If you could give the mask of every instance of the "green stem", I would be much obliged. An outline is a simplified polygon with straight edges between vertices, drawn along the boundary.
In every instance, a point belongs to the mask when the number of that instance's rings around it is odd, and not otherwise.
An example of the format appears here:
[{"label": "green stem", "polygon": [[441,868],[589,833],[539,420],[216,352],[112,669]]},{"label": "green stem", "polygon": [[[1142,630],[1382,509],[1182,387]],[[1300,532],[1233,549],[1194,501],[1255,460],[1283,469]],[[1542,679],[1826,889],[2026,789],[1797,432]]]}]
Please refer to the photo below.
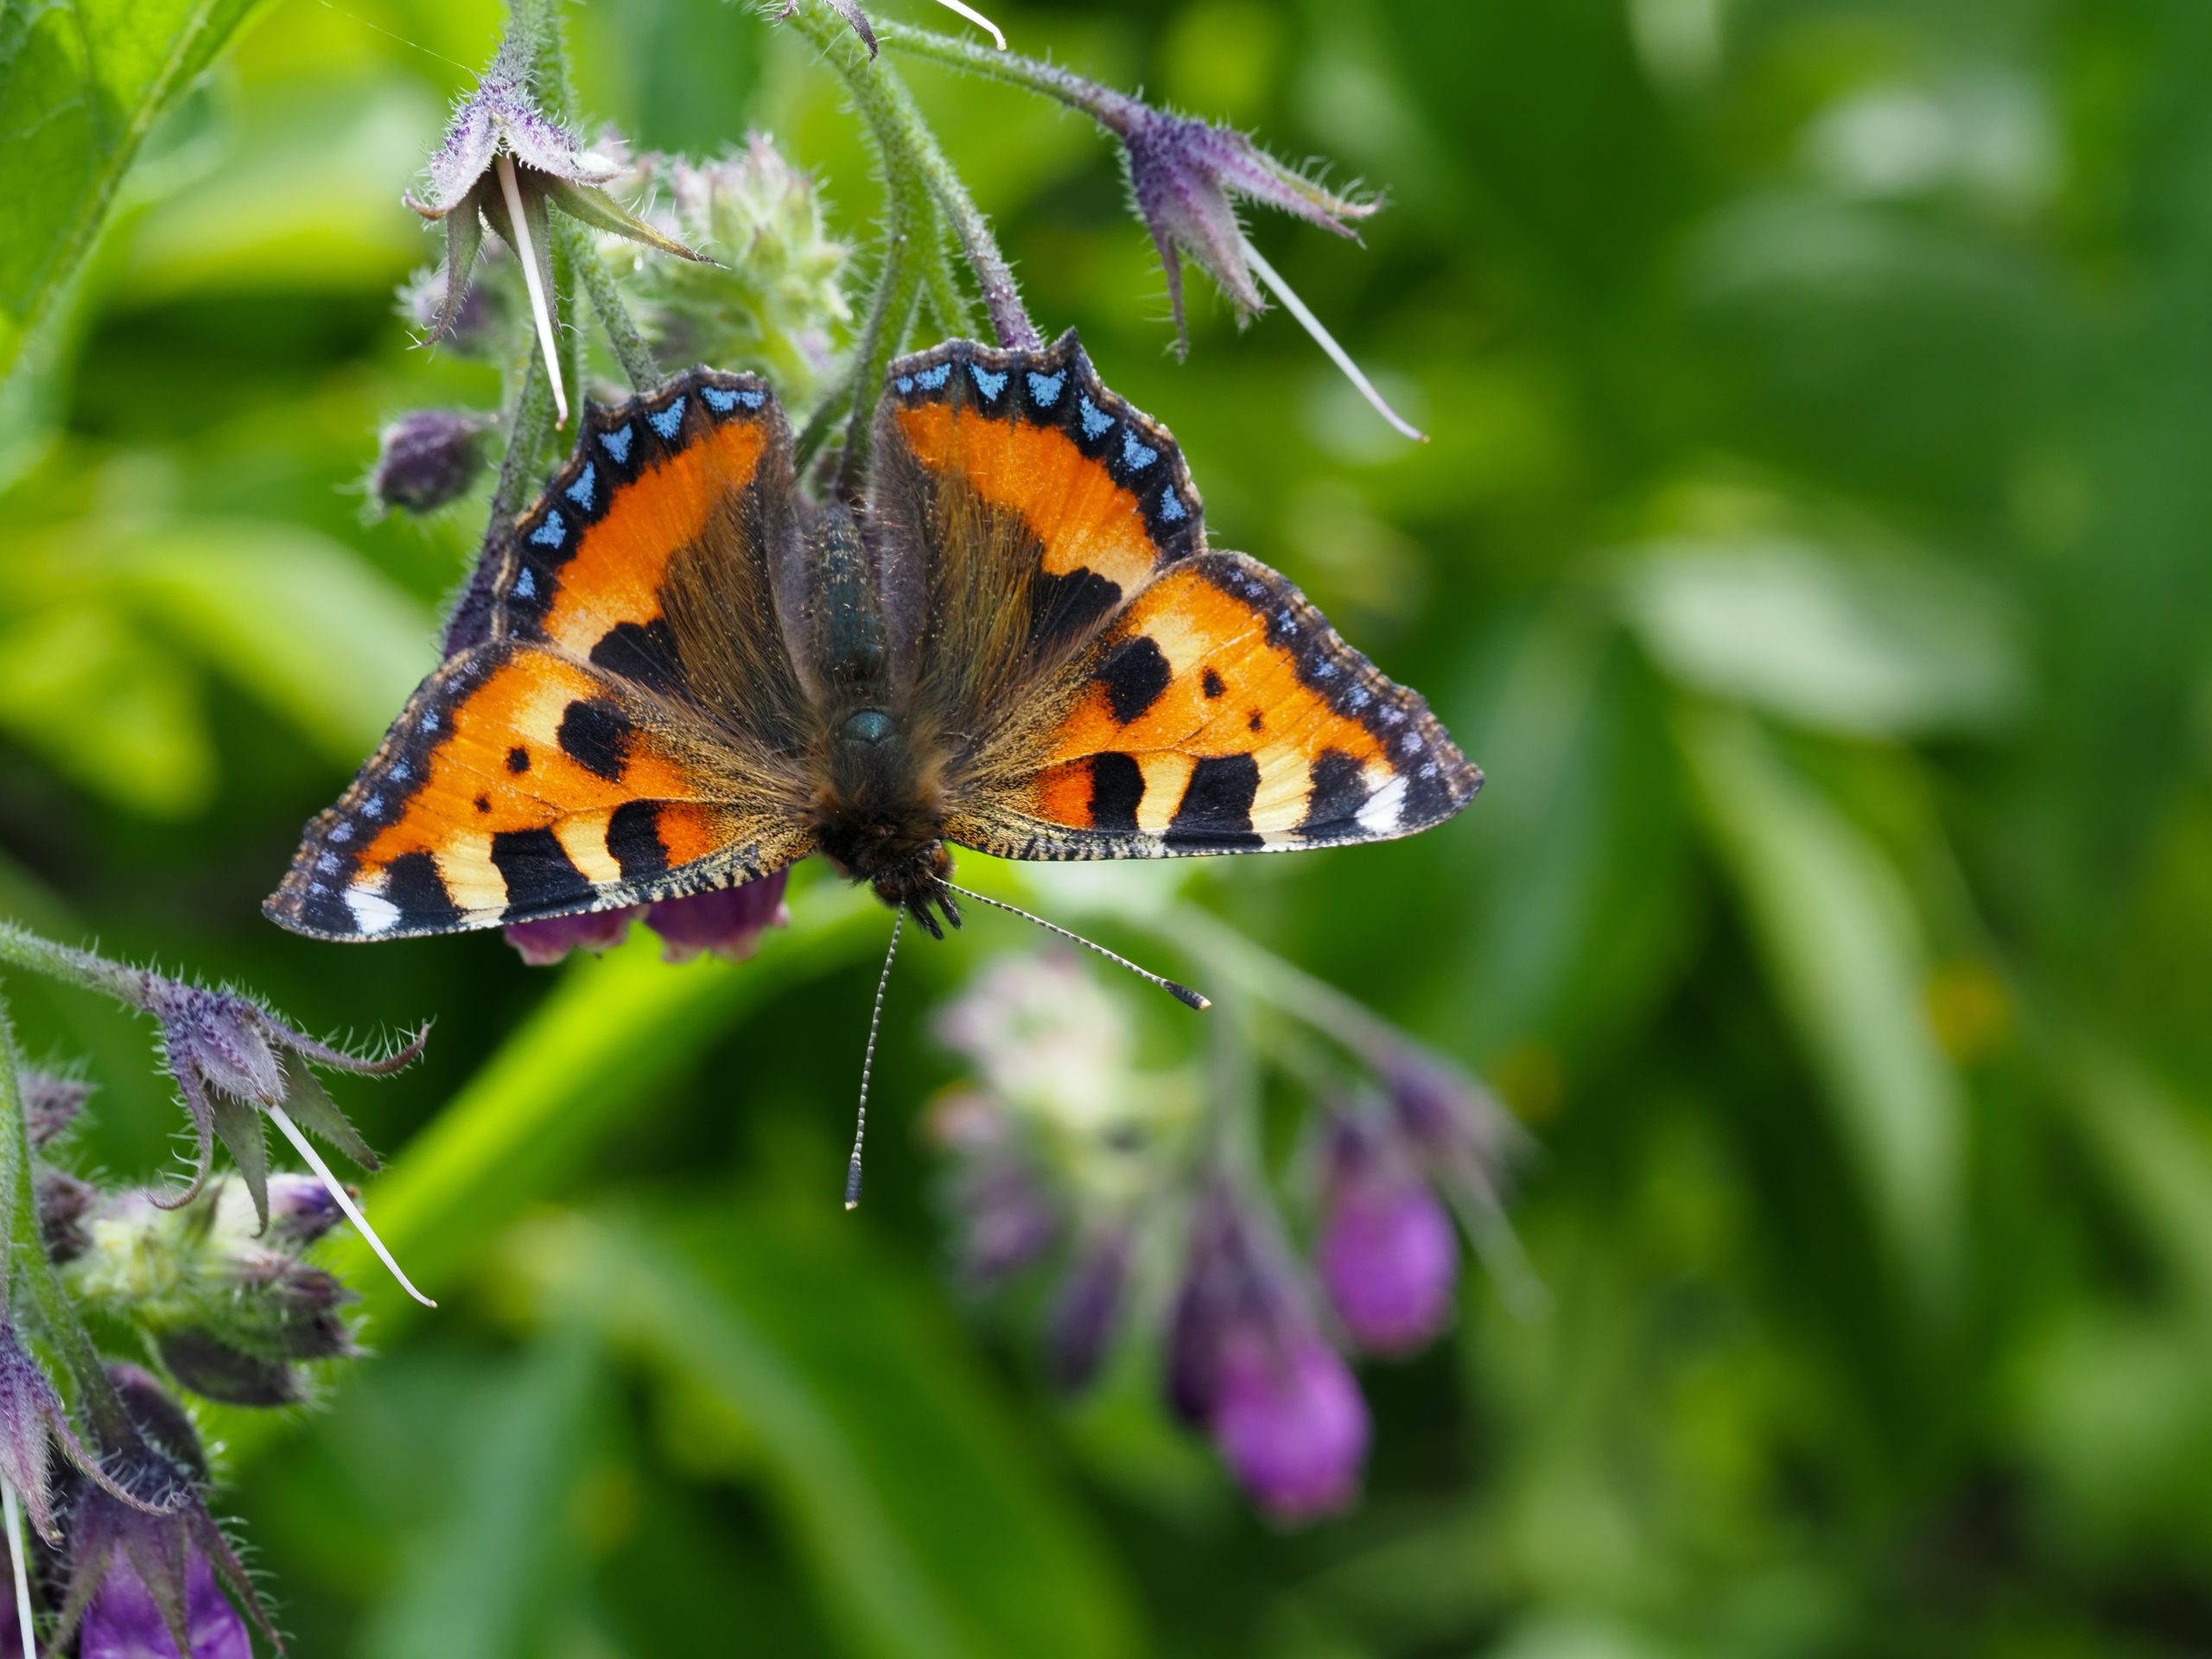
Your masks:
[{"label": "green stem", "polygon": [[794,463],[796,472],[803,477],[812,460],[854,398],[856,382],[849,370],[820,400],[795,442]]},{"label": "green stem", "polygon": [[[103,1444],[124,1444],[135,1433],[87,1332],[57,1276],[48,1255],[37,1211],[29,1136],[15,1042],[4,1001],[0,1000],[0,1182],[4,1182],[5,1241],[0,1243],[0,1300],[17,1276],[30,1290],[46,1333],[67,1367]],[[16,931],[0,927],[0,939]]]},{"label": "green stem", "polygon": [[1249,991],[1331,1036],[1370,1063],[1380,1066],[1420,1053],[1420,1045],[1353,998],[1312,976],[1195,907],[1179,905],[1170,914],[1164,932],[1211,963]]},{"label": "green stem", "polygon": [[522,495],[537,476],[541,456],[551,433],[554,411],[550,380],[534,340],[530,343],[507,423],[509,439],[492,501],[488,534],[496,534],[505,528],[522,505]]},{"label": "green stem", "polygon": [[1087,113],[1116,132],[1125,132],[1129,115],[1141,106],[1136,100],[1049,63],[981,47],[959,38],[893,22],[874,24],[879,41],[908,54],[1046,96]]},{"label": "green stem", "polygon": [[970,305],[957,283],[950,264],[940,245],[924,263],[926,285],[925,299],[938,334],[944,338],[973,338],[976,330]]},{"label": "green stem", "polygon": [[563,219],[563,240],[569,246],[569,256],[621,365],[634,390],[645,393],[658,385],[662,378],[657,362],[622,298],[620,289],[580,224]]},{"label": "green stem", "polygon": [[112,995],[135,1007],[143,1006],[142,976],[136,970],[86,951],[55,944],[9,922],[0,922],[0,965],[14,966],[53,979]]},{"label": "green stem", "polygon": [[949,162],[901,79],[881,59],[871,63],[842,21],[827,10],[802,3],[791,21],[816,44],[846,81],[883,155],[887,190],[896,214],[899,198],[918,181],[935,198],[974,271],[999,343],[1010,349],[1035,349],[1042,340],[1023,307],[1012,272],[986,220]]}]

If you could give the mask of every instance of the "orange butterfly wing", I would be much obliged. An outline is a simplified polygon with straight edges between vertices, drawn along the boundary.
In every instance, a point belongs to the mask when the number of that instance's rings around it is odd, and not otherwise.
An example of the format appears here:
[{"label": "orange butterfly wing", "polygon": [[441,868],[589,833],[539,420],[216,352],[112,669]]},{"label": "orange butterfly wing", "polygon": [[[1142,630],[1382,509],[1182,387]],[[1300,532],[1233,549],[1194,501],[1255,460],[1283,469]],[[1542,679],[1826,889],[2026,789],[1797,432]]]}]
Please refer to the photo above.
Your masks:
[{"label": "orange butterfly wing", "polygon": [[[448,659],[423,683],[343,798],[309,824],[290,872],[265,909],[291,930],[334,939],[404,937],[539,918],[708,890],[758,876],[804,855],[811,842],[795,816],[800,786],[773,759],[800,717],[801,697],[775,626],[774,590],[797,566],[788,435],[766,387],[753,378],[694,370],[645,399],[588,413],[573,459],[532,506],[488,545],[447,634]],[[746,651],[721,638],[732,628],[747,629]],[[750,727],[718,711],[741,709]]]},{"label": "orange butterfly wing", "polygon": [[1172,435],[1103,387],[1071,333],[1044,353],[1009,353],[957,341],[893,365],[879,425],[877,510],[924,569],[891,576],[893,614],[903,581],[924,626],[917,674],[920,713],[947,747],[948,839],[1001,856],[1032,859],[1165,856],[1294,849],[1401,837],[1452,817],[1482,781],[1415,693],[1391,683],[1345,644],[1287,581],[1252,558],[1207,550],[1201,502]]}]

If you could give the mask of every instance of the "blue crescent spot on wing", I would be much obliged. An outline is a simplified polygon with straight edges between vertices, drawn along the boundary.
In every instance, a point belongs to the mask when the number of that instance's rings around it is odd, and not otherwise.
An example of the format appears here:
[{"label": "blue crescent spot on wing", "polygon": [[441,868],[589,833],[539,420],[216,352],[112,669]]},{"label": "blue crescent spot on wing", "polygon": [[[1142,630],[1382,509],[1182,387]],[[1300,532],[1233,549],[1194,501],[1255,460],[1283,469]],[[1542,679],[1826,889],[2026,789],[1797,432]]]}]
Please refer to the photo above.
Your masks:
[{"label": "blue crescent spot on wing", "polygon": [[565,532],[565,524],[558,511],[548,510],[543,523],[531,535],[529,539],[532,543],[556,548],[563,542]]},{"label": "blue crescent spot on wing", "polygon": [[915,383],[925,390],[936,391],[943,389],[948,384],[952,366],[948,363],[936,365],[931,368],[917,372],[913,377]]},{"label": "blue crescent spot on wing", "polygon": [[600,442],[613,460],[619,465],[626,465],[632,441],[632,429],[626,423],[622,428],[600,435]]},{"label": "blue crescent spot on wing", "polygon": [[586,512],[591,511],[595,488],[595,467],[591,463],[587,462],[582,474],[564,492],[567,496]]},{"label": "blue crescent spot on wing", "polygon": [[978,390],[988,401],[995,402],[1002,393],[1007,382],[1008,376],[1006,372],[987,371],[978,365],[969,364],[969,372]]},{"label": "blue crescent spot on wing", "polygon": [[1187,517],[1187,511],[1175,491],[1171,487],[1163,492],[1160,509],[1160,515],[1163,519],[1172,522],[1179,522]]},{"label": "blue crescent spot on wing", "polygon": [[678,395],[664,410],[649,415],[649,422],[657,434],[664,441],[673,441],[681,427],[687,402],[687,397]]},{"label": "blue crescent spot on wing", "polygon": [[520,572],[512,586],[513,595],[525,601],[533,600],[537,594],[533,572],[525,566]]},{"label": "blue crescent spot on wing", "polygon": [[1114,418],[1105,414],[1084,394],[1079,399],[1080,419],[1085,436],[1096,440],[1117,424]]},{"label": "blue crescent spot on wing", "polygon": [[1141,470],[1153,463],[1158,457],[1158,450],[1141,442],[1133,432],[1124,434],[1123,458],[1126,465],[1133,470]]},{"label": "blue crescent spot on wing", "polygon": [[1027,377],[1027,386],[1033,401],[1040,407],[1049,408],[1054,405],[1065,387],[1067,374],[1063,371],[1048,375],[1031,371]]}]

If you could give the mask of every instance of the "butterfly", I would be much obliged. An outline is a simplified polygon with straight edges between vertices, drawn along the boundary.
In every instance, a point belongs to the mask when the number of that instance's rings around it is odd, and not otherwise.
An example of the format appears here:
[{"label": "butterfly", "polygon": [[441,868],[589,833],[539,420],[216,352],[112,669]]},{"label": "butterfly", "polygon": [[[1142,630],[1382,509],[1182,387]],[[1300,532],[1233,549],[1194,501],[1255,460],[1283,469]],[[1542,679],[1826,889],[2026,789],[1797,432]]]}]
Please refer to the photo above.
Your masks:
[{"label": "butterfly", "polygon": [[512,924],[691,895],[760,878],[814,852],[936,934],[958,923],[950,847],[1032,861],[1287,851],[1402,837],[1453,817],[1482,781],[1416,694],[1381,676],[1284,578],[1251,557],[1208,547],[1199,497],[1172,435],[1103,387],[1072,331],[1044,351],[1002,351],[958,340],[893,363],[874,416],[869,474],[861,500],[810,502],[798,488],[789,426],[759,377],[695,368],[621,405],[588,409],[573,457],[527,511],[493,531],[445,633],[444,653],[340,802],[314,819],[267,914],[292,931],[336,941],[393,938]]}]

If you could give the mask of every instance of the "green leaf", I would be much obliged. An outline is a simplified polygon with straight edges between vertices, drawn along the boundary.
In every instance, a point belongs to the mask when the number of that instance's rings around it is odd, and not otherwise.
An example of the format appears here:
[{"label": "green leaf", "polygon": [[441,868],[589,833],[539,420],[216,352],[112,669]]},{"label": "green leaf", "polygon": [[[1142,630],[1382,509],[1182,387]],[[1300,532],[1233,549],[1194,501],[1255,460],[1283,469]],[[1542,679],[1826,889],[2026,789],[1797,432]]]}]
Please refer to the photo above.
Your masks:
[{"label": "green leaf", "polygon": [[98,238],[121,180],[156,119],[204,72],[254,7],[255,0],[17,0],[0,13],[0,179],[8,182],[0,210],[9,231],[0,240],[0,379],[11,371]]},{"label": "green leaf", "polygon": [[1791,772],[1753,721],[1726,710],[1684,710],[1678,718],[1679,735],[1720,861],[1732,880],[1777,998],[1826,1083],[1844,1145],[1850,1149],[1901,1281],[1917,1295],[1921,1313],[1935,1313],[1955,1288],[1960,1249],[1955,1220],[1963,1200],[1963,1105],[1956,1080],[1937,1043],[1921,996],[1925,973],[1923,944],[1898,876],[1873,842],[1802,777]]},{"label": "green leaf", "polygon": [[157,817],[185,817],[205,805],[213,791],[216,762],[195,677],[190,667],[139,633],[126,620],[100,605],[74,605],[41,610],[0,633],[0,731],[5,731],[75,783],[130,810]]},{"label": "green leaf", "polygon": [[393,1592],[372,1616],[357,1650],[367,1659],[518,1659],[546,1650],[533,1639],[543,1630],[564,1566],[581,1553],[569,1499],[592,1421],[596,1351],[578,1331],[553,1331],[477,1402],[477,1426],[454,1478],[455,1497],[434,1530],[421,1537]]},{"label": "green leaf", "polygon": [[939,1297],[887,1255],[863,1248],[868,1233],[830,1210],[823,1225],[768,1201],[648,1219],[562,1220],[529,1233],[523,1249],[553,1276],[560,1301],[603,1319],[610,1335],[737,1415],[753,1431],[753,1453],[815,1586],[825,1617],[854,1653],[888,1659],[1013,1659],[1048,1652],[1064,1659],[1115,1659],[1139,1649],[1127,1591],[1031,1446],[1008,1427],[1009,1409],[971,1357]]},{"label": "green leaf", "polygon": [[1730,547],[1669,543],[1642,550],[1622,575],[1620,589],[1629,620],[1662,671],[1687,686],[1820,729],[1860,736],[1891,737],[1990,728],[2005,721],[2018,707],[2024,678],[2005,613],[1994,591],[1935,563],[1845,559],[1808,543],[1777,540]]}]

